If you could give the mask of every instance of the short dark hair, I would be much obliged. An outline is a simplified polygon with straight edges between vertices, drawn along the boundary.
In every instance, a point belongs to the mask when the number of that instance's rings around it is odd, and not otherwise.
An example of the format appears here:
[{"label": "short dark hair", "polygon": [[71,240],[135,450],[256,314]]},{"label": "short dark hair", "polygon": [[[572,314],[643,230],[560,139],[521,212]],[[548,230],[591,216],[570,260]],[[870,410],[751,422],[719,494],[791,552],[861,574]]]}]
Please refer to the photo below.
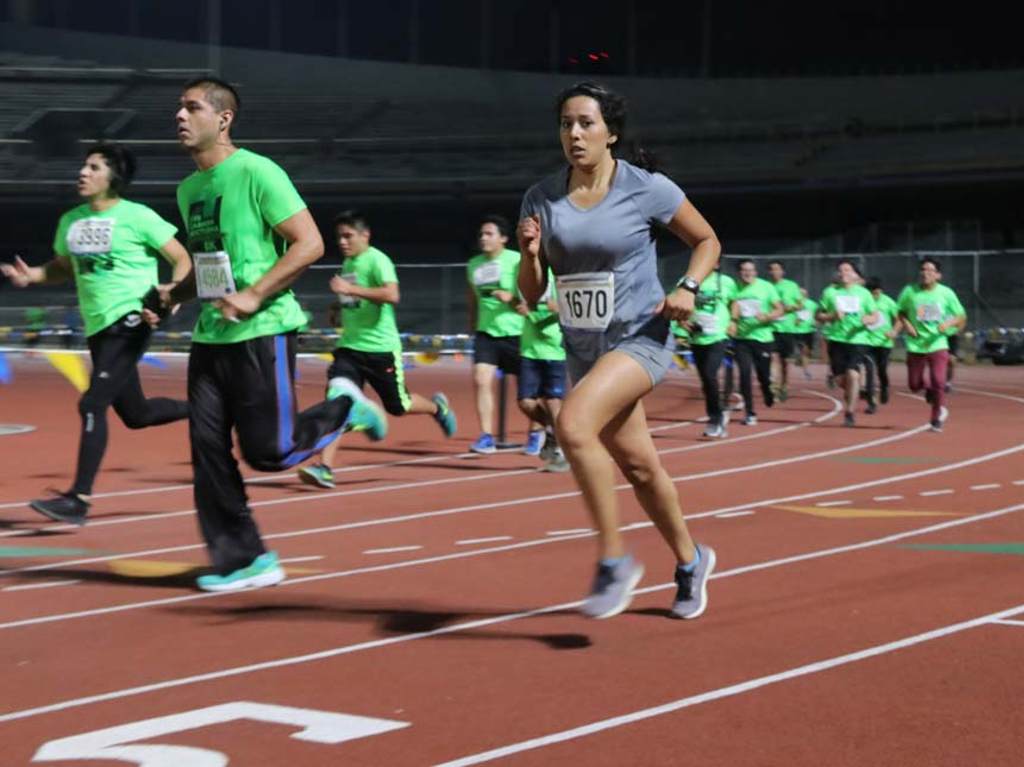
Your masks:
[{"label": "short dark hair", "polygon": [[335,230],[340,226],[348,226],[362,231],[366,231],[370,230],[369,221],[365,214],[357,210],[349,209],[339,213],[334,217],[333,226]]},{"label": "short dark hair", "polygon": [[510,224],[507,218],[499,214],[487,214],[482,218],[480,225],[481,227],[486,224],[493,224],[498,230],[500,235],[507,238],[510,232]]},{"label": "short dark hair", "polygon": [[937,271],[941,273],[941,264],[938,259],[930,256],[926,256],[921,258],[918,264],[919,269],[926,263],[931,263]]},{"label": "short dark hair", "polygon": [[203,76],[191,80],[185,83],[182,90],[186,91],[195,88],[202,89],[206,98],[217,111],[224,111],[229,110],[234,113],[236,120],[240,113],[241,100],[236,88],[226,81],[212,76]]},{"label": "short dark hair", "polygon": [[882,289],[882,281],[880,277],[876,276],[871,276],[866,280],[865,287],[871,291],[878,290]]},{"label": "short dark hair", "polygon": [[95,154],[103,156],[110,170],[110,189],[113,194],[120,196],[129,185],[134,177],[137,165],[134,155],[126,148],[117,144],[103,142],[99,142],[87,148],[85,158]]},{"label": "short dark hair", "polygon": [[756,269],[756,264],[753,258],[743,258],[738,261],[736,265],[736,271],[739,272],[744,264],[748,263],[754,265]]},{"label": "short dark hair", "polygon": [[863,276],[860,268],[858,264],[853,260],[849,258],[842,258],[837,262],[836,267],[838,272],[838,268],[844,264],[848,264],[855,272],[859,276]]},{"label": "short dark hair", "polygon": [[782,261],[777,259],[773,259],[768,262],[769,267],[776,264],[780,266],[781,268],[785,269],[785,267]]}]

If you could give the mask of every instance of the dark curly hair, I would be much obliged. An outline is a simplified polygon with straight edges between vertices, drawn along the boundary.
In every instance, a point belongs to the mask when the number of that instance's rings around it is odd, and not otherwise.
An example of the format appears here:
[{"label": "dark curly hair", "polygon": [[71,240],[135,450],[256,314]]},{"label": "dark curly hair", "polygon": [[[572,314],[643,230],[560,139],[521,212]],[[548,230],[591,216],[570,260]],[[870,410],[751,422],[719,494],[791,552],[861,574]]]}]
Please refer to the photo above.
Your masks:
[{"label": "dark curly hair", "polygon": [[[598,103],[602,117],[611,134],[617,136],[617,142],[612,145],[613,154],[617,155],[621,148],[627,146],[627,114],[626,101],[624,97],[600,84],[584,80],[565,89],[558,95],[556,105],[556,118],[560,119],[562,109],[566,101],[577,96],[588,96]],[[628,144],[630,153],[629,162],[650,172],[655,172],[657,168],[657,161],[654,155],[634,141]]]},{"label": "dark curly hair", "polygon": [[111,193],[120,197],[134,177],[137,165],[134,155],[126,148],[117,144],[101,142],[90,146],[85,153],[85,158],[95,154],[103,156],[110,170],[110,187]]}]

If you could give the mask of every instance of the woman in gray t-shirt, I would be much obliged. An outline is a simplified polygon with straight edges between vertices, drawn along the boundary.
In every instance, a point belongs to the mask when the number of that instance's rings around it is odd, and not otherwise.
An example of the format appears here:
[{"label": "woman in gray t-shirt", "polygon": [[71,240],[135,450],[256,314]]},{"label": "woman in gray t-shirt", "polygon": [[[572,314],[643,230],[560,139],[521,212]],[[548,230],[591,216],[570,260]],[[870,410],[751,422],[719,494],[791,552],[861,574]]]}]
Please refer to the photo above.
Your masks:
[{"label": "woman in gray t-shirt", "polygon": [[[600,86],[582,82],[559,94],[558,105],[561,144],[569,166],[532,187],[524,198],[518,235],[522,256],[518,286],[528,302],[545,293],[548,267],[554,272],[569,371],[575,386],[566,398],[557,423],[557,437],[569,460],[599,536],[600,558],[594,585],[581,610],[592,617],[611,617],[628,607],[632,590],[643,575],[643,566],[625,551],[619,528],[617,499],[609,453],[633,486],[636,496],[676,556],[677,593],[671,611],[676,617],[695,618],[706,609],[706,582],[715,565],[715,553],[709,546],[694,544],[684,522],[675,486],[660,462],[648,429],[641,398],[664,376],[672,356],[668,348],[670,319],[685,320],[693,310],[696,291],[717,263],[721,248],[711,227],[672,180],[612,156],[625,138],[625,110],[622,98]],[[693,248],[690,266],[676,289],[666,296],[658,280],[653,228],[657,221]]]}]

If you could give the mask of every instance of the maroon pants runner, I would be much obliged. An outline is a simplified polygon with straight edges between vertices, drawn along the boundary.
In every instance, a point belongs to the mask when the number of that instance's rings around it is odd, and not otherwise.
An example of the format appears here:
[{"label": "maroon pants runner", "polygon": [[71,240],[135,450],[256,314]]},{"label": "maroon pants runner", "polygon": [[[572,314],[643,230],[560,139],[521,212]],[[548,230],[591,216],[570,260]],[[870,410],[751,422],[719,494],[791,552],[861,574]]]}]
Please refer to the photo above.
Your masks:
[{"label": "maroon pants runner", "polygon": [[[948,350],[942,350],[930,353],[907,353],[908,380],[909,388],[915,393],[925,389],[930,393],[929,399],[932,407],[931,416],[932,421],[937,420],[941,409],[945,402],[945,388],[949,358]],[[929,379],[926,387],[925,378],[926,368],[929,372]]]}]

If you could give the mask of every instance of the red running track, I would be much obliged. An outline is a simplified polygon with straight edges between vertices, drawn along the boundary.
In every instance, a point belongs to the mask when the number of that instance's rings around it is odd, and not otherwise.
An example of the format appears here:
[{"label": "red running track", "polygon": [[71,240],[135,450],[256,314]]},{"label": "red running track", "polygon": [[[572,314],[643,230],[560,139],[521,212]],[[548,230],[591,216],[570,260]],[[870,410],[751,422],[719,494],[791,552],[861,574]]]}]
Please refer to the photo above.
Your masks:
[{"label": "red running track", "polygon": [[[574,612],[591,576],[595,546],[571,476],[539,473],[535,460],[515,454],[465,458],[474,429],[468,366],[447,362],[410,371],[410,386],[424,393],[445,389],[461,418],[459,436],[446,442],[429,418],[396,419],[384,444],[346,437],[334,491],[315,491],[287,475],[251,475],[250,496],[267,542],[288,561],[289,579],[281,587],[233,595],[205,595],[192,590],[193,569],[205,563],[192,508],[186,430],[182,424],[132,433],[115,423],[91,522],[81,529],[45,523],[22,505],[49,485],[66,486],[76,451],[77,419],[74,390],[39,359],[17,358],[14,383],[0,390],[0,421],[34,424],[36,431],[0,438],[4,482],[0,502],[0,658],[4,671],[0,711],[3,764],[30,764],[263,765],[591,764],[832,765],[1017,765],[1024,743],[1021,655],[1024,645],[1021,514],[1024,510],[1024,380],[1013,368],[961,368],[945,433],[927,432],[925,403],[902,392],[886,407],[844,430],[835,393],[823,388],[820,369],[752,428],[732,423],[727,441],[700,440],[702,405],[692,373],[674,373],[646,402],[662,460],[678,484],[693,533],[720,553],[708,613],[694,622],[669,619],[671,558],[625,486],[620,490],[627,541],[648,572],[630,611],[609,621],[588,621]],[[174,360],[166,371],[146,370],[148,392],[181,396],[184,366]],[[321,391],[324,362],[303,363],[302,395],[309,402]]]}]

